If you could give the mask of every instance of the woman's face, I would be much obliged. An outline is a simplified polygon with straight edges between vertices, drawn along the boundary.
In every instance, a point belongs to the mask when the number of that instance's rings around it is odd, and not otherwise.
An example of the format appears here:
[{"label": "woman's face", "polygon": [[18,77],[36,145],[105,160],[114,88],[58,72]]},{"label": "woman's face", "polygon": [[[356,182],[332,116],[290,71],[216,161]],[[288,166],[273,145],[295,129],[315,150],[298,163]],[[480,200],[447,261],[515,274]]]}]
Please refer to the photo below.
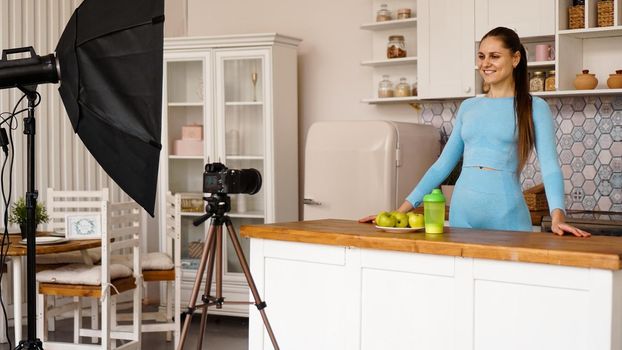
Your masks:
[{"label": "woman's face", "polygon": [[502,41],[495,37],[486,37],[480,44],[477,56],[477,66],[480,74],[484,81],[492,86],[508,81],[513,79],[512,74],[514,69],[520,60],[520,52],[511,53],[509,49],[504,47]]}]

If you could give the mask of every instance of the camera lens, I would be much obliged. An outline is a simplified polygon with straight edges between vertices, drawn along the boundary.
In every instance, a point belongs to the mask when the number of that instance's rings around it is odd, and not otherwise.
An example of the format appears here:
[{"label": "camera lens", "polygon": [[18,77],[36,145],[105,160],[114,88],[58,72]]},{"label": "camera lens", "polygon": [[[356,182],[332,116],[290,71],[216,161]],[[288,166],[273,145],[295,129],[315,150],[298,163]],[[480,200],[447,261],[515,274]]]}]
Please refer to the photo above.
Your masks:
[{"label": "camera lens", "polygon": [[261,188],[262,182],[262,178],[260,173],[258,170],[251,168],[247,169],[239,169],[239,189],[238,193],[254,194],[258,192]]}]

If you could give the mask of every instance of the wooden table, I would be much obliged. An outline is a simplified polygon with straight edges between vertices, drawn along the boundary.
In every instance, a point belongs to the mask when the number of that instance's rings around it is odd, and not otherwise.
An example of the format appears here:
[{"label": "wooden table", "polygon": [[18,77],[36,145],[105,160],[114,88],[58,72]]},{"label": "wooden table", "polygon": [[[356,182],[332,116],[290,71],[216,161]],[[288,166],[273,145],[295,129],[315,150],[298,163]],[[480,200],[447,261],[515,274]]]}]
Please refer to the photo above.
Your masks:
[{"label": "wooden table", "polygon": [[[15,340],[14,344],[18,344],[22,337],[22,305],[21,301],[22,295],[22,257],[26,256],[27,248],[25,244],[18,243],[22,240],[21,235],[9,235],[9,243],[7,251],[7,256],[11,258],[12,263],[13,281],[13,297]],[[36,245],[36,255],[59,253],[75,251],[82,251],[84,256],[86,253],[86,249],[100,247],[102,241],[98,239],[91,239],[89,240],[74,240],[56,244]],[[40,232],[37,236],[44,236],[50,232]],[[3,250],[6,247],[2,246]]]},{"label": "wooden table", "polygon": [[[516,350],[521,349],[622,350],[622,238],[601,236],[582,238],[555,235],[551,233],[481,230],[446,227],[444,235],[428,236],[422,232],[404,233],[388,233],[354,220],[322,220],[241,226],[241,236],[250,238],[250,268],[260,295],[268,305],[267,314],[280,346],[285,349],[395,349]],[[249,349],[270,349],[259,313],[251,311],[249,315]]]}]

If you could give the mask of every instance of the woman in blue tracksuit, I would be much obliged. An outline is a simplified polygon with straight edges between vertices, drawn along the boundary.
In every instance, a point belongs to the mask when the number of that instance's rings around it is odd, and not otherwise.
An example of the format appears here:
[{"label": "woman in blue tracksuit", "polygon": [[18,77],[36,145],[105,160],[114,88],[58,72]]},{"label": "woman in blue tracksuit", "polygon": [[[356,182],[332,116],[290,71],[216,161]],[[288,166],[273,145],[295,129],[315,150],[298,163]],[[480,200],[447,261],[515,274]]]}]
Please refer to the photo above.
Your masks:
[{"label": "woman in blue tracksuit", "polygon": [[[565,213],[563,180],[557,157],[552,115],[546,102],[529,94],[526,52],[517,34],[509,28],[498,27],[486,34],[481,40],[477,59],[479,72],[485,82],[491,86],[486,96],[467,99],[461,104],[452,133],[439,158],[429,169],[397,211],[407,212],[420,205],[424,196],[444,180],[462,157],[463,161],[462,172],[456,184],[452,197],[450,216],[450,226],[472,228],[504,230],[531,231],[531,221],[529,211],[524,201],[518,176],[534,146],[537,152],[552,220],[552,231],[560,236],[567,232],[582,237],[589,237],[589,233],[564,223]],[[359,220],[364,222],[373,220],[371,216]]]}]

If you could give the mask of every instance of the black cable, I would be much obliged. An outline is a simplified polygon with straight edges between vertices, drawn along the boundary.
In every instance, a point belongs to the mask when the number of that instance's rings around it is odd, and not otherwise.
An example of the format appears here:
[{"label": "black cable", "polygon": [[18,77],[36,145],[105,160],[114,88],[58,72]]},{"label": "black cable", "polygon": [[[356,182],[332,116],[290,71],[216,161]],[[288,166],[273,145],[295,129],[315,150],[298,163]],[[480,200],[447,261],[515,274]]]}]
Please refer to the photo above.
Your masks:
[{"label": "black cable", "polygon": [[[1,294],[1,282],[4,275],[2,268],[5,266],[9,243],[8,242],[9,238],[8,229],[8,216],[12,195],[13,173],[14,155],[13,130],[16,130],[18,126],[16,116],[28,110],[28,108],[17,111],[18,106],[26,97],[25,93],[16,103],[11,113],[6,112],[0,113],[0,117],[8,114],[8,116],[0,121],[0,126],[5,123],[8,123],[9,130],[8,134],[10,151],[6,155],[0,171],[0,188],[5,209],[3,217],[4,229],[1,240],[0,259],[0,296]],[[8,319],[4,302],[0,297],[0,303],[5,321],[5,329],[10,350],[13,348],[9,332]],[[7,162],[10,157],[9,170],[8,196],[5,190],[4,181],[4,174]],[[35,107],[41,102],[41,95],[37,92],[35,92],[37,96]],[[22,301],[21,300],[13,300],[14,303]]]}]

